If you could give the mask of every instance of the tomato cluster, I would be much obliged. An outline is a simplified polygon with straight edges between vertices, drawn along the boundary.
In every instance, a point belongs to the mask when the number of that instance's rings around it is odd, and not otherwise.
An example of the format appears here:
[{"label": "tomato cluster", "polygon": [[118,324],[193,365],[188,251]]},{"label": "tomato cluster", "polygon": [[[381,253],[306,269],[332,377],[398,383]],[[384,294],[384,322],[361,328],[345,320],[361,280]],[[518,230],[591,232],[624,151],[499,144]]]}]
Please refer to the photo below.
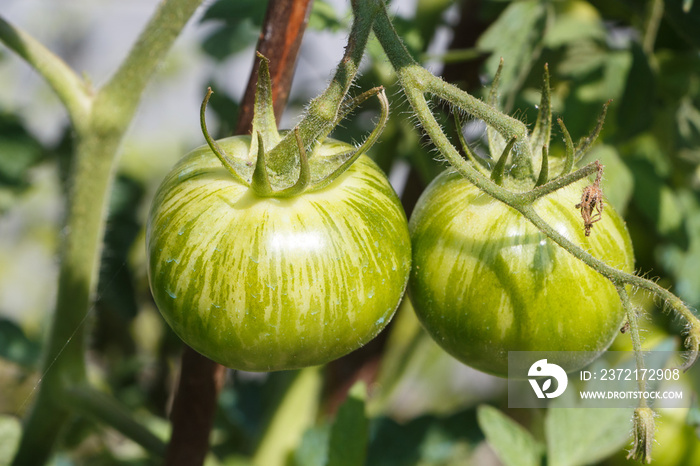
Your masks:
[{"label": "tomato cluster", "polygon": [[[613,284],[546,237],[517,211],[485,194],[457,173],[444,171],[423,193],[408,225],[402,206],[384,174],[363,151],[331,139],[308,145],[296,131],[283,137],[261,117],[254,123],[255,138],[244,135],[213,142],[202,125],[209,145],[190,152],[174,167],[157,192],[148,220],[147,241],[150,287],[159,310],[176,333],[195,350],[228,367],[252,371],[287,370],[325,363],[355,350],[376,336],[389,322],[408,286],[410,298],[425,329],[445,350],[464,363],[491,374],[507,376],[509,351],[556,351],[573,353],[556,361],[570,371],[581,367],[609,346],[623,323],[624,313]],[[583,226],[577,206],[586,214],[590,205],[582,202],[583,180],[537,199],[533,209],[558,232],[604,262],[626,271],[633,269],[631,241],[621,218],[608,206],[602,214],[602,194],[594,196],[596,210]],[[266,154],[272,149],[282,173],[267,165]],[[290,152],[291,134],[297,139]]]}]

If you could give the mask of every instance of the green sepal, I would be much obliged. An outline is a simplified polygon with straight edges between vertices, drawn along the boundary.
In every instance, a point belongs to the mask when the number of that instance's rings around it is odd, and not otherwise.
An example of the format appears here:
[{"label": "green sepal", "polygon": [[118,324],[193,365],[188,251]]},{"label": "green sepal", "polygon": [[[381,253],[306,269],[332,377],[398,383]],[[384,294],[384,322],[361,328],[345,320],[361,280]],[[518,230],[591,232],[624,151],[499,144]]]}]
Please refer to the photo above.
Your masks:
[{"label": "green sepal", "polygon": [[210,86],[200,108],[200,123],[204,138],[212,151],[215,154],[222,164],[237,181],[245,186],[249,186],[249,184],[240,173],[244,172],[246,168],[243,163],[237,161],[228,155],[210,135],[207,129],[205,119],[206,107],[213,92]]},{"label": "green sepal", "polygon": [[[212,92],[210,88],[201,106],[200,118],[203,134],[210,148],[236,180],[252,189],[259,197],[292,197],[310,190],[319,190],[329,185],[339,177],[364,153],[375,143],[387,123],[389,114],[389,105],[383,88],[379,87],[371,89],[353,98],[348,99],[337,109],[333,109],[334,116],[325,123],[320,122],[313,132],[314,138],[305,140],[303,129],[298,126],[282,138],[277,129],[272,99],[272,90],[269,69],[269,60],[258,54],[260,60],[254,110],[252,135],[248,160],[255,158],[255,166],[253,170],[250,184],[242,174],[251,173],[248,161],[231,158],[209,134],[205,122],[205,110]],[[380,121],[366,139],[356,150],[339,154],[331,160],[325,159],[318,162],[312,157],[312,149],[324,140],[333,128],[362,103],[376,94],[381,104]],[[293,174],[298,170],[299,175],[295,183],[290,186]]]},{"label": "green sepal", "polygon": [[[368,151],[370,147],[374,144],[382,132],[388,120],[389,114],[389,105],[383,88],[376,88],[371,90],[376,92],[380,102],[381,112],[379,121],[373,130],[363,143],[353,152],[347,153],[347,158],[329,175],[313,184],[308,190],[318,190],[329,185],[339,177],[364,153]],[[365,93],[358,97],[358,98],[363,96],[368,93]],[[365,100],[368,96],[361,100]]]},{"label": "green sepal", "polygon": [[[257,51],[257,56],[259,60],[259,66],[254,105],[254,112],[252,124],[252,134],[257,134],[261,135],[265,147],[269,150],[278,145],[281,139],[277,127],[273,104],[272,91],[272,86],[269,69],[269,60]],[[259,138],[253,138],[251,144],[250,153],[251,158],[258,154],[257,142]]]},{"label": "green sepal", "polygon": [[491,180],[497,184],[502,185],[506,162],[509,154],[514,144],[515,144],[516,138],[511,138],[510,140],[504,149],[495,166],[491,174]]},{"label": "green sepal", "polygon": [[548,157],[548,147],[546,144],[542,146],[541,155],[542,153],[541,162],[541,166],[539,176],[536,182],[535,187],[543,185],[547,182],[549,177],[548,170],[549,166]]},{"label": "green sepal", "polygon": [[573,169],[574,163],[574,152],[575,152],[572,138],[565,125],[563,121],[560,117],[557,121],[561,129],[564,136],[566,146],[565,157],[566,155],[564,166],[560,176],[568,175]]},{"label": "green sepal", "polygon": [[458,111],[453,110],[453,116],[457,130],[457,135],[461,146],[467,157],[480,172],[486,176],[488,176],[491,169],[492,168],[490,162],[485,158],[476,156],[470,148],[466,141],[462,132],[463,123]]},{"label": "green sepal", "polygon": [[574,154],[574,162],[578,162],[597,139],[602,129],[608,108],[611,102],[611,99],[603,105],[603,109],[599,118],[596,126],[590,135],[580,140],[576,147]]},{"label": "green sepal", "polygon": [[263,137],[260,133],[254,133],[252,140],[256,142],[257,154],[255,168],[253,172],[252,178],[250,186],[257,195],[263,197],[269,197],[273,195],[273,190],[270,183],[269,177],[267,173],[265,147]]},{"label": "green sepal", "polygon": [[552,122],[551,94],[549,68],[545,63],[543,77],[542,93],[536,123],[531,136],[531,152],[535,154],[543,149],[541,148],[548,143],[551,136]]},{"label": "green sepal", "polygon": [[297,140],[300,160],[300,167],[299,176],[295,184],[287,188],[276,191],[272,188],[267,170],[265,146],[263,137],[260,133],[256,133],[258,151],[255,168],[252,177],[251,187],[258,196],[263,197],[274,197],[281,198],[292,197],[300,194],[304,192],[309,184],[310,176],[309,165],[304,147],[300,137],[298,131],[294,131]]},{"label": "green sepal", "polygon": [[[502,135],[496,130],[490,126],[487,126],[487,136],[490,154],[494,155],[502,152],[506,145],[506,142]],[[498,102],[498,88],[500,83],[500,79],[504,63],[503,57],[501,58],[488,95],[487,103],[496,109],[499,107]]]}]

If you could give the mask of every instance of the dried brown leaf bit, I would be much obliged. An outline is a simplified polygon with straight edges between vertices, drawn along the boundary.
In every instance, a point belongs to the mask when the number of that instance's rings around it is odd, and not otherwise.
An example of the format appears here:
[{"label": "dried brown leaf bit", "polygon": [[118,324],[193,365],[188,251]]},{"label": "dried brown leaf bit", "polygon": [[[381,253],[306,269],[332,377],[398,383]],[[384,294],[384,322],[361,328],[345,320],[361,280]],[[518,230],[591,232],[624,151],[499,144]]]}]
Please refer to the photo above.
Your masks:
[{"label": "dried brown leaf bit", "polygon": [[589,236],[593,224],[601,219],[604,206],[603,201],[603,194],[600,186],[603,170],[603,165],[596,161],[597,171],[597,175],[593,184],[586,187],[583,191],[580,203],[574,206],[581,211],[581,215],[584,221],[585,235]]}]

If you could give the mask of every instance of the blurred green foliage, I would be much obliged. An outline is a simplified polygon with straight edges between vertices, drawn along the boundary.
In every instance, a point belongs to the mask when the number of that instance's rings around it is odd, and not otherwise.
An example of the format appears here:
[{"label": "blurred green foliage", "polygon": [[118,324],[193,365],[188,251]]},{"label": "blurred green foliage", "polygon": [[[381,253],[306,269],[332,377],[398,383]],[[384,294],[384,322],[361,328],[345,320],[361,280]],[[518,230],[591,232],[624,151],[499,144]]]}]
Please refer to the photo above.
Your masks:
[{"label": "blurred green foliage", "polygon": [[[700,4],[684,12],[684,0],[665,0],[662,17],[650,18],[651,1],[625,0],[485,0],[441,1],[420,0],[394,22],[415,58],[431,58],[431,65],[440,69],[446,33],[452,45],[464,34],[480,31],[467,47],[466,60],[445,64],[445,75],[465,77],[464,89],[484,98],[501,56],[505,61],[498,100],[505,109],[527,123],[535,122],[544,64],[549,66],[555,117],[562,117],[574,139],[587,135],[606,101],[612,101],[600,141],[587,157],[601,160],[606,167],[603,187],[611,204],[624,215],[634,243],[637,271],[656,277],[695,309],[700,307],[700,43]],[[618,465],[623,453],[604,458],[629,446],[629,413],[565,410],[526,413],[506,410],[502,382],[465,368],[441,351],[424,333],[405,302],[390,327],[362,356],[379,368],[366,390],[357,385],[342,404],[333,403],[339,388],[358,374],[337,376],[356,367],[350,358],[341,359],[325,374],[326,387],[317,424],[305,432],[288,465],[451,465],[488,464],[497,457],[505,464],[583,464],[605,461]],[[143,251],[144,214],[158,180],[136,176],[130,171],[119,174],[112,193],[96,306],[86,324],[94,327],[90,344],[91,377],[134,411],[143,422],[157,431],[164,431],[180,348],[179,341],[158,316],[148,292]],[[384,85],[392,105],[392,118],[371,154],[388,174],[408,170],[402,196],[408,215],[424,186],[445,167],[416,126],[397,87],[394,75],[375,42],[371,42],[357,90]],[[221,395],[209,465],[247,464],[295,373],[254,374],[232,373]],[[41,375],[36,373],[41,347],[41,336],[27,330],[25,321],[0,309],[0,399],[0,463],[10,458],[20,430],[16,417],[25,408]],[[33,169],[49,166],[68,190],[69,133],[55,147],[40,142],[17,115],[0,111],[0,223],[8,221],[11,208],[33,192]],[[252,48],[256,41],[267,4],[265,0],[218,0],[210,5],[200,21],[213,27],[201,43],[202,51],[218,63]],[[93,422],[78,417],[68,431],[54,465],[160,464],[133,444]],[[698,454],[697,421],[664,417],[661,423],[658,464],[696,464]],[[212,74],[207,80],[216,92],[209,105],[219,120],[219,137],[230,133],[237,118],[238,102]],[[310,30],[345,34],[349,26],[349,11],[338,11],[328,2],[316,0],[310,20]],[[361,141],[379,109],[370,101],[332,134],[346,141]],[[679,334],[678,323],[640,293],[636,303],[651,313],[649,339]],[[467,136],[477,148],[486,144],[480,127],[469,121]],[[554,132],[550,156],[563,157],[562,134]],[[435,113],[447,125],[453,125],[446,108],[436,104]],[[302,107],[307,96],[298,96],[289,105]],[[460,27],[466,13],[473,29]],[[7,252],[1,265],[6,269],[12,256]],[[649,25],[657,23],[658,31],[652,39]]]}]

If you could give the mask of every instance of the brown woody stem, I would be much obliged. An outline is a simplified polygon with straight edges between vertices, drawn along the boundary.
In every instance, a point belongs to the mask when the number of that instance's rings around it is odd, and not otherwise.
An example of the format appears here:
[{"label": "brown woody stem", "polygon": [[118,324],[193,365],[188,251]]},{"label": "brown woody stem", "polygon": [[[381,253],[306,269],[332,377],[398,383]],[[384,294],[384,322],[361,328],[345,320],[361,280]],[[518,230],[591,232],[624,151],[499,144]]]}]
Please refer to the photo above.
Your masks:
[{"label": "brown woody stem", "polygon": [[[203,464],[209,448],[209,437],[212,426],[219,393],[222,387],[226,369],[203,356],[186,346],[182,357],[180,378],[172,412],[173,431],[165,462],[166,466],[178,466],[183,465],[194,466]],[[275,115],[278,122],[286,104],[300,44],[306,25],[312,2],[308,0],[270,0],[257,47],[257,51],[269,59]],[[235,134],[246,134],[250,132],[252,121],[259,62],[256,58],[256,64],[251,75],[241,109]]]}]

